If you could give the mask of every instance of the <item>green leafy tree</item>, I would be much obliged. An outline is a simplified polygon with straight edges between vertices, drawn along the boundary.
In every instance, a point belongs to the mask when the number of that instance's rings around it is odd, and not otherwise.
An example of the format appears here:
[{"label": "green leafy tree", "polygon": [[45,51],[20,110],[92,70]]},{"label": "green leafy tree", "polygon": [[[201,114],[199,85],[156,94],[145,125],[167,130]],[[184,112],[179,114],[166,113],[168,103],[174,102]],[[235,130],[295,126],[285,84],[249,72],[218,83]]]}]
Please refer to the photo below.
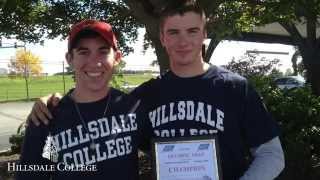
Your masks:
[{"label": "green leafy tree", "polygon": [[[308,86],[287,91],[276,88],[272,78],[283,75],[274,68],[276,64],[269,63],[271,61],[259,62],[254,55],[250,57],[244,56],[244,58],[230,62],[226,67],[235,72],[249,78],[249,80],[262,97],[267,108],[274,118],[279,124],[281,129],[281,133],[280,137],[285,155],[286,167],[278,179],[282,180],[303,179],[316,180],[320,178],[320,120],[320,97],[313,95],[310,87]],[[259,69],[263,69],[264,70],[256,71]]]},{"label": "green leafy tree", "polygon": [[256,77],[254,76],[260,77],[265,76],[271,74],[272,71],[275,74],[279,72],[276,70],[276,66],[279,62],[279,59],[275,59],[271,60],[264,57],[260,58],[262,59],[257,59],[257,54],[251,54],[246,53],[244,56],[237,60],[234,58],[224,67],[243,76],[247,78]]},{"label": "green leafy tree", "polygon": [[69,0],[65,1],[47,0],[26,0],[22,1],[18,0],[4,0],[0,5],[0,35],[9,37],[13,36],[18,39],[31,42],[40,42],[44,40],[44,38],[55,38],[59,36],[66,37],[70,29],[70,25],[83,19],[91,18],[108,21],[112,24],[116,35],[118,38],[121,50],[125,54],[126,54],[134,50],[126,45],[130,42],[134,42],[137,37],[137,29],[143,25],[137,22],[128,8],[123,2],[119,1],[96,0],[92,1],[82,0]]},{"label": "green leafy tree", "polygon": [[297,49],[292,57],[291,62],[292,60],[292,67],[294,71],[293,74],[296,75],[301,75],[305,77],[306,77],[306,71],[302,61],[298,62],[300,61],[298,61],[301,56],[299,49],[298,51]]},{"label": "green leafy tree", "polygon": [[[15,35],[17,39],[35,42],[42,41],[45,34],[47,38],[53,38],[62,35],[63,38],[66,37],[70,25],[84,18],[91,18],[105,20],[112,24],[118,37],[121,50],[126,54],[133,50],[125,44],[136,41],[137,35],[137,29],[145,26],[147,34],[145,37],[146,41],[146,48],[149,44],[154,47],[160,67],[161,72],[168,68],[168,58],[166,53],[159,40],[159,30],[158,26],[159,18],[159,11],[168,0],[120,0],[116,1],[106,0],[94,0],[90,1],[84,0],[63,0],[59,1],[53,0],[28,0],[21,2],[17,0],[9,1],[4,0],[1,4],[0,13],[0,35]],[[219,1],[202,0],[201,3],[206,9],[210,17],[214,18],[215,8],[219,7]]]},{"label": "green leafy tree", "polygon": [[[315,94],[320,95],[320,74],[320,38],[317,34],[317,30],[319,22],[320,8],[320,0],[281,0],[277,1],[271,0],[264,1],[260,0],[240,0],[235,2],[242,4],[245,7],[240,18],[236,18],[236,22],[242,22],[251,24],[248,26],[241,26],[239,27],[248,27],[247,32],[251,31],[250,27],[272,23],[279,23],[283,29],[289,33],[290,37],[290,42],[297,47],[301,54],[304,67],[306,70],[306,75],[307,79],[311,84],[312,89]],[[303,26],[307,35],[303,37],[302,31],[298,30],[297,26],[298,24]],[[232,19],[232,14],[227,16]],[[242,28],[242,32],[247,30]]]},{"label": "green leafy tree", "polygon": [[294,74],[290,68],[287,68],[285,74],[283,75],[287,76],[291,76],[294,75]]},{"label": "green leafy tree", "polygon": [[320,97],[313,95],[310,87],[308,86],[288,91],[283,91],[276,88],[272,88],[272,85],[265,85],[270,82],[266,81],[264,83],[256,86],[256,87],[262,96],[267,107],[271,114],[278,122],[281,128],[281,140],[285,155],[286,167],[278,179],[284,180],[301,179],[316,180],[320,178],[320,122],[319,123],[320,115]]},{"label": "green leafy tree", "polygon": [[[34,41],[41,41],[45,33],[50,39],[60,35],[66,37],[70,25],[84,18],[92,18],[105,20],[113,24],[119,40],[120,46],[123,52],[128,53],[133,50],[125,44],[136,41],[137,35],[137,29],[145,26],[147,35],[145,36],[146,46],[150,45],[154,47],[160,67],[161,72],[165,71],[169,65],[167,55],[159,40],[159,11],[168,0],[101,0],[62,0],[58,1],[54,0],[24,0],[26,1],[12,0],[8,1],[2,0],[0,5],[0,35],[16,35],[18,39]],[[304,66],[307,71],[307,80],[312,83],[312,88],[314,93],[320,94],[320,55],[320,40],[316,33],[317,24],[320,13],[320,0],[235,0],[231,1],[221,0],[199,0],[200,3],[204,8],[208,16],[208,36],[213,39],[212,44],[208,48],[208,57],[221,39],[226,39],[244,36],[243,32],[250,32],[254,27],[264,25],[269,23],[278,22],[290,35],[291,43],[298,47],[302,57]],[[305,25],[307,36],[303,37],[296,27],[297,23]]]}]

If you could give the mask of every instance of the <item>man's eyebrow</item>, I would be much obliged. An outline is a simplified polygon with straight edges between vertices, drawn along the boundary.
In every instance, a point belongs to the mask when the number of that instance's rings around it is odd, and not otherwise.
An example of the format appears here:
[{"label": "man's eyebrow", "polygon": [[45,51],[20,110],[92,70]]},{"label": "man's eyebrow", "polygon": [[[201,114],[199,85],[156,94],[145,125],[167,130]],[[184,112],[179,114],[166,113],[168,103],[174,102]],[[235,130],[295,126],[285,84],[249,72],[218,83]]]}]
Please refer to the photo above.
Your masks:
[{"label": "man's eyebrow", "polygon": [[177,29],[167,29],[168,30],[165,32],[171,33],[175,33],[180,31]]},{"label": "man's eyebrow", "polygon": [[80,46],[81,47],[74,48],[77,50],[75,51],[87,50],[90,48]]},{"label": "man's eyebrow", "polygon": [[189,31],[199,31],[201,29],[198,27],[195,27],[187,29]]},{"label": "man's eyebrow", "polygon": [[[76,48],[75,47],[76,51],[89,50],[89,49],[90,48],[81,46]],[[98,48],[99,50],[103,50],[111,48],[112,47],[108,45],[104,45]]]},{"label": "man's eyebrow", "polygon": [[100,50],[110,49],[112,47],[108,45],[104,45],[104,46],[99,47],[99,51]]}]

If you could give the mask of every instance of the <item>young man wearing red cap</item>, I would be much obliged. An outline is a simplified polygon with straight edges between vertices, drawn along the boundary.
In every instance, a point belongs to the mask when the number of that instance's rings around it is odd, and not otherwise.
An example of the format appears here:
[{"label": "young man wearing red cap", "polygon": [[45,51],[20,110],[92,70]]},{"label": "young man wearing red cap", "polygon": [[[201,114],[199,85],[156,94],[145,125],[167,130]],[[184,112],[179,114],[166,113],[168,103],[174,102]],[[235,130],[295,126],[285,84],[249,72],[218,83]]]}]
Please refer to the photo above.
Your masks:
[{"label": "young man wearing red cap", "polygon": [[121,55],[117,47],[117,42],[110,25],[104,22],[92,20],[85,20],[73,26],[70,32],[68,42],[68,51],[66,55],[66,59],[70,66],[74,69],[75,77],[75,88],[69,91],[60,101],[58,105],[52,112],[53,120],[48,127],[36,128],[31,122],[27,128],[19,165],[10,165],[11,169],[17,171],[17,179],[60,179],[101,179],[136,180],[138,177],[137,147],[142,147],[142,142],[147,143],[143,139],[148,139],[148,133],[141,131],[151,129],[146,127],[146,120],[142,120],[140,111],[139,102],[118,90],[114,89],[109,86],[113,71],[115,67],[120,61]]},{"label": "young man wearing red cap", "polygon": [[[206,20],[203,9],[193,0],[177,0],[168,2],[168,6],[161,12],[160,39],[168,54],[170,62],[170,71],[162,75],[158,78],[145,83],[130,94],[142,99],[141,103],[145,106],[155,137],[182,137],[218,134],[221,156],[223,180],[233,180],[237,179],[246,180],[271,180],[278,176],[284,167],[284,158],[282,149],[279,139],[279,128],[267,111],[256,91],[250,86],[245,78],[221,68],[208,64],[203,61],[201,49],[203,41],[206,37],[206,32],[205,28]],[[250,150],[253,160],[250,165],[246,164],[245,150]],[[45,106],[46,101],[42,102],[38,101],[37,106]]]}]

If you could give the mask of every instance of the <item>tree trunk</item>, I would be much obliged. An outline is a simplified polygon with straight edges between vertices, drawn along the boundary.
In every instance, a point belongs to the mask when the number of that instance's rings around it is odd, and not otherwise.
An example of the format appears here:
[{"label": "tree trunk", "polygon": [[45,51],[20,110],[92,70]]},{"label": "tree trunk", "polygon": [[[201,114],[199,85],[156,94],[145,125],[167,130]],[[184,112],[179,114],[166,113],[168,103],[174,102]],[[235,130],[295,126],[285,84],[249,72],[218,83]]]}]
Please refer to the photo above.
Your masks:
[{"label": "tree trunk", "polygon": [[307,71],[307,83],[308,81],[311,85],[312,90],[315,95],[320,96],[320,67],[320,63],[316,64],[312,64],[304,63]]},{"label": "tree trunk", "polygon": [[155,40],[153,40],[153,43],[155,47],[157,58],[157,59],[159,63],[160,69],[160,73],[162,74],[166,72],[169,68],[169,62],[168,58],[169,59],[167,54],[164,48],[163,48],[159,39]]},{"label": "tree trunk", "polygon": [[307,72],[307,82],[311,84],[311,86],[312,90],[315,95],[320,96],[320,60],[319,62],[320,54],[319,49],[318,49],[316,47],[312,48],[304,49],[303,53],[301,53],[303,60],[304,65]]},{"label": "tree trunk", "polygon": [[296,50],[291,59],[293,71],[294,71],[293,74],[293,75],[297,76],[298,74],[298,58],[300,55],[300,51],[298,50]]},{"label": "tree trunk", "polygon": [[148,23],[145,23],[146,32],[149,38],[150,38],[155,49],[155,51],[160,68],[160,73],[162,74],[168,70],[169,68],[169,59],[165,49],[162,45],[160,39],[160,30],[157,22],[155,21],[159,21],[159,19],[155,20],[155,18],[153,22],[149,21]]},{"label": "tree trunk", "polygon": [[159,26],[158,28],[159,21],[159,17],[158,13],[162,6],[161,6],[164,2],[164,0],[146,0],[142,1],[130,0],[124,0],[124,1],[131,11],[132,15],[140,22],[145,25],[146,31],[146,32],[152,43],[155,49],[155,51],[160,68],[160,73],[162,73],[166,72],[169,68],[169,63],[167,54],[165,50],[162,46],[159,37]]},{"label": "tree trunk", "polygon": [[208,63],[209,63],[212,55],[215,49],[219,43],[220,41],[215,38],[215,36],[210,37],[211,39],[211,41],[210,42],[203,55],[204,57],[204,61]]}]

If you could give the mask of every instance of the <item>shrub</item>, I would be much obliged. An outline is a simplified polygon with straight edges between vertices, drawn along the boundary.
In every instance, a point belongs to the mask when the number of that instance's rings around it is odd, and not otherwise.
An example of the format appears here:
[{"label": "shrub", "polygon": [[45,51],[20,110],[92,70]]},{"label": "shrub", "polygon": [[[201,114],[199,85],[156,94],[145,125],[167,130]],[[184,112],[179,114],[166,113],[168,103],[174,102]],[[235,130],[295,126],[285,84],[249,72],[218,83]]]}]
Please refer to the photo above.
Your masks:
[{"label": "shrub", "polygon": [[24,122],[20,124],[17,130],[17,133],[13,135],[9,138],[9,141],[11,145],[11,152],[9,153],[14,154],[19,153],[20,155],[22,145],[23,143],[23,141],[25,133],[25,124],[26,126],[25,122]]},{"label": "shrub", "polygon": [[314,96],[309,86],[304,87],[291,90],[281,90],[275,87],[270,78],[266,77],[256,78],[258,77],[250,79],[260,94],[261,94],[268,109],[273,116],[278,122],[281,128],[282,133],[280,138],[281,140],[285,155],[286,165],[285,169],[279,178],[280,179],[307,179],[311,180],[320,179],[320,97]]}]

